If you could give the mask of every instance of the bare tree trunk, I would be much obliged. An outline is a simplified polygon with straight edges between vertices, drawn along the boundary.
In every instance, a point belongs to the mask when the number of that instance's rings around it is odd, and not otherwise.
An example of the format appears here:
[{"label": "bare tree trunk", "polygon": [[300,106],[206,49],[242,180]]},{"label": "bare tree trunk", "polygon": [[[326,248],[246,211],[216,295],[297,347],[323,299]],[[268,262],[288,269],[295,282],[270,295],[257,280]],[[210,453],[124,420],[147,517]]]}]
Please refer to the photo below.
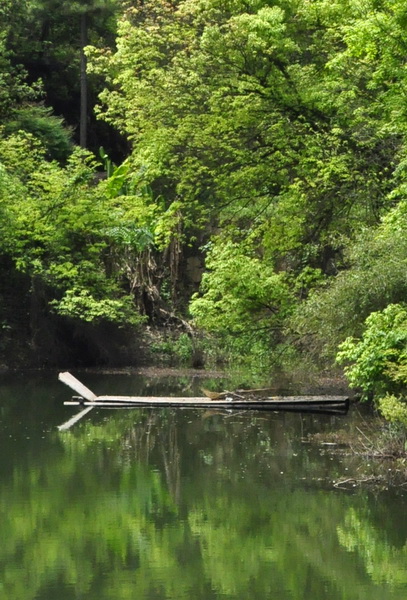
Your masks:
[{"label": "bare tree trunk", "polygon": [[87,104],[88,96],[87,73],[86,71],[87,63],[86,57],[84,51],[85,46],[88,44],[87,27],[87,16],[85,12],[81,14],[80,56],[80,146],[85,149],[87,145],[87,111],[88,113]]}]

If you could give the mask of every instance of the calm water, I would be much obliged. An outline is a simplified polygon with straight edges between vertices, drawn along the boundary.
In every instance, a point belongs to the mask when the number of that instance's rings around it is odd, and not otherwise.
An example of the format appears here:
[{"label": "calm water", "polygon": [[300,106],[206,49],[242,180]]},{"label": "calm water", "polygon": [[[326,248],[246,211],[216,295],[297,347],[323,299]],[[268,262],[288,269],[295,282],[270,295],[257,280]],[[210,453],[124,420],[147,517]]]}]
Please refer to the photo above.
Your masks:
[{"label": "calm water", "polygon": [[[355,418],[288,414],[220,414],[187,410],[138,410],[94,411],[69,432],[59,433],[55,427],[74,414],[75,408],[62,406],[71,393],[51,372],[36,376],[10,376],[0,378],[0,597],[6,600],[165,600],[326,600],[399,600],[407,597],[407,550],[406,497],[400,490],[374,491],[358,488],[351,492],[333,487],[333,481],[363,467],[352,458],[331,455],[322,445],[306,443],[308,432],[328,432]],[[192,395],[201,383],[186,377],[182,380],[146,380],[133,376],[75,374],[97,393],[158,393],[167,391]]]}]

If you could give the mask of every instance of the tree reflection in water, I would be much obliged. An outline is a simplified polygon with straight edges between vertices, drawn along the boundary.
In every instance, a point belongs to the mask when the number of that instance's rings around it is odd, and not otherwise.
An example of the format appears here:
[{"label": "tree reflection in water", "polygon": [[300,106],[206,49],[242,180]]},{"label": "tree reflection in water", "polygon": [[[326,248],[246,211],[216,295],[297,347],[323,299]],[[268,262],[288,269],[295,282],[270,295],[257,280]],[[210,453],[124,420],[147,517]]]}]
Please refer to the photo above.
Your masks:
[{"label": "tree reflection in water", "polygon": [[[304,432],[335,427],[335,419],[300,415],[204,414],[194,411],[141,411],[102,412],[96,421],[83,423],[70,433],[48,435],[39,451],[30,452],[25,448],[14,456],[12,469],[3,472],[0,493],[2,543],[0,547],[0,579],[2,592],[7,600],[48,600],[55,598],[118,599],[259,599],[299,600],[304,598],[342,600],[393,600],[404,596],[407,589],[405,536],[400,532],[404,498],[384,493],[376,497],[363,489],[351,494],[332,488],[332,480],[344,473],[345,463],[301,442]],[[383,519],[384,502],[400,515],[400,522]],[[397,543],[392,539],[393,529],[398,529]]]}]

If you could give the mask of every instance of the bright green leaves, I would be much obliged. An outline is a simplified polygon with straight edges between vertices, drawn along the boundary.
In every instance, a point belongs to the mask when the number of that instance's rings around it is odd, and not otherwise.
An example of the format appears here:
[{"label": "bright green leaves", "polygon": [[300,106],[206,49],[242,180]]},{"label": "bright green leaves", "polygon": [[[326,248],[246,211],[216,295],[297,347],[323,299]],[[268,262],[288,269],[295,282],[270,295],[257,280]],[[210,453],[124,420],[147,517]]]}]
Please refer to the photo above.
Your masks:
[{"label": "bright green leaves", "polygon": [[[216,56],[218,63],[221,62],[231,73],[239,71],[249,77],[268,76],[275,65],[279,69],[278,61],[285,61],[292,52],[298,50],[295,42],[287,35],[284,11],[278,7],[270,7],[266,6],[251,14],[245,12],[231,17],[228,21],[215,25],[209,25],[205,29],[200,42],[201,51],[205,52],[209,58]],[[238,83],[244,86],[244,80]]]},{"label": "bright green leaves", "polygon": [[365,398],[374,395],[376,403],[385,419],[398,425],[407,426],[407,407],[405,400],[407,385],[407,311],[405,305],[389,304],[386,309],[380,312],[373,313],[366,319],[365,330],[360,340],[349,338],[339,346],[337,361],[342,364],[346,363],[345,372],[348,380],[352,387],[360,388]]},{"label": "bright green leaves", "polygon": [[[46,157],[50,160],[66,161],[72,149],[71,138],[72,131],[64,127],[63,120],[53,115],[52,109],[41,104],[35,104],[44,98],[43,82],[36,71],[28,74],[28,69],[23,67],[21,53],[25,53],[19,42],[23,36],[25,44],[29,45],[25,38],[30,36],[31,29],[28,23],[30,19],[30,13],[35,7],[35,3],[17,1],[11,10],[7,2],[4,8],[0,9],[5,12],[4,18],[0,20],[0,121],[6,136],[21,131],[29,133],[39,140],[46,150]],[[32,47],[26,50],[32,65]]]},{"label": "bright green leaves", "polygon": [[34,101],[40,97],[41,93],[41,82],[36,82],[29,85],[26,81],[26,72],[19,66],[13,65],[12,60],[12,54],[8,49],[0,28],[0,116],[2,125],[9,120],[15,109],[20,103]]},{"label": "bright green leaves", "polygon": [[[100,98],[99,116],[126,134],[132,144],[131,170],[142,173],[143,182],[161,199],[155,215],[155,232],[164,248],[175,239],[182,240],[221,231],[207,257],[208,272],[203,279],[202,296],[193,300],[192,309],[198,323],[208,329],[243,334],[245,320],[262,328],[285,327],[293,304],[306,296],[315,283],[302,278],[303,273],[335,273],[343,266],[342,249],[362,228],[376,223],[384,209],[400,141],[387,134],[381,116],[382,98],[370,84],[380,54],[356,49],[355,33],[367,14],[374,13],[373,6],[361,9],[355,2],[280,2],[276,6],[264,1],[181,1],[171,5],[152,0],[126,12],[120,24],[116,53],[89,48],[89,67],[104,77],[107,86]],[[241,270],[252,293],[233,275]],[[249,236],[251,240],[250,252],[240,241]]]},{"label": "bright green leaves", "polygon": [[407,427],[407,404],[403,400],[396,396],[390,394],[386,394],[385,396],[379,399],[378,404],[380,412],[386,420],[390,422],[399,426],[401,425],[405,430]]},{"label": "bright green leaves", "polygon": [[294,299],[286,274],[275,272],[273,268],[267,266],[246,247],[230,242],[217,241],[209,250],[206,262],[208,270],[203,276],[201,296],[195,296],[192,300],[190,310],[198,327],[222,337],[235,355],[240,351],[243,355],[249,352],[257,360],[263,357],[263,364],[270,364],[270,347],[281,339],[281,330],[286,319],[293,307]]},{"label": "bright green leaves", "polygon": [[5,134],[16,133],[21,130],[30,133],[41,142],[46,151],[46,157],[49,161],[54,159],[60,162],[66,162],[72,150],[71,132],[68,128],[64,127],[63,120],[53,115],[52,110],[40,105],[29,105],[17,109],[12,112],[9,119],[6,123],[4,129]]},{"label": "bright green leaves", "polygon": [[45,161],[39,143],[29,134],[19,134],[0,141],[0,159],[2,166],[0,177],[0,209],[2,213],[1,233],[2,237],[0,250],[12,259],[17,270],[40,280],[47,290],[49,304],[58,314],[89,322],[107,320],[119,323],[136,323],[141,319],[134,303],[132,284],[126,276],[122,258],[126,256],[130,267],[137,262],[145,248],[153,243],[150,233],[142,229],[150,218],[144,202],[139,201],[138,205],[126,196],[113,197],[107,181],[97,185],[95,179],[95,162],[91,155],[78,150],[70,157],[66,168]]},{"label": "bright green leaves", "polygon": [[[90,67],[105,76],[109,87],[101,94],[100,116],[128,134],[133,143],[132,165],[144,169],[146,180],[169,204],[179,198],[182,203],[183,218],[202,225],[215,212],[218,222],[245,219],[253,221],[261,214],[264,223],[273,217],[276,210],[289,230],[293,211],[285,212],[287,196],[299,205],[302,218],[296,220],[295,241],[295,245],[336,246],[337,228],[341,235],[351,235],[359,226],[361,213],[371,221],[376,220],[382,196],[379,172],[391,158],[385,146],[379,151],[374,131],[369,133],[374,160],[363,154],[360,135],[352,129],[360,100],[355,100],[351,111],[345,114],[346,104],[338,90],[348,89],[343,72],[328,64],[317,41],[324,36],[330,58],[344,48],[337,35],[350,10],[335,11],[329,23],[327,3],[321,3],[319,12],[307,4],[271,6],[264,2],[220,4],[216,2],[197,3],[181,2],[172,9],[160,2],[151,2],[129,13],[119,26],[118,51],[112,55],[90,49]],[[356,79],[350,91],[359,84]]]},{"label": "bright green leaves", "polygon": [[121,324],[127,323],[134,325],[140,324],[144,320],[142,316],[135,311],[133,299],[131,296],[123,297],[119,299],[102,298],[96,299],[89,290],[74,288],[66,291],[62,299],[52,301],[50,304],[56,308],[58,314],[87,322],[96,323],[102,321],[109,321]]},{"label": "bright green leaves", "polygon": [[347,338],[339,347],[337,358],[338,363],[351,363],[345,369],[345,373],[352,387],[360,387],[365,395],[372,394],[380,395],[388,391],[401,391],[405,386],[407,380],[397,381],[397,373],[400,368],[405,370],[407,365],[407,312],[405,307],[401,305],[391,304],[381,312],[372,313],[366,320],[366,327],[361,339]]},{"label": "bright green leaves", "polygon": [[[270,2],[265,0],[180,0],[176,2],[150,0],[127,7],[119,21],[116,51],[106,46],[108,31],[98,36],[98,15],[114,14],[121,2],[79,2],[64,6],[63,11],[93,13],[92,45],[87,48],[90,77],[107,85],[101,96],[97,115],[125,135],[131,145],[130,155],[117,167],[109,160],[110,149],[101,153],[108,180],[96,182],[91,159],[73,158],[64,170],[43,158],[65,160],[61,123],[43,119],[46,110],[23,106],[14,111],[5,130],[13,136],[1,145],[0,159],[7,172],[2,185],[3,243],[20,269],[38,276],[59,291],[53,305],[68,314],[97,317],[94,300],[106,317],[117,309],[103,301],[125,299],[129,291],[137,300],[146,294],[157,307],[160,285],[187,289],[179,277],[184,245],[210,244],[201,296],[195,296],[191,308],[197,323],[206,329],[243,339],[247,331],[266,331],[264,347],[280,343],[280,333],[286,327],[297,304],[297,330],[326,337],[320,346],[331,349],[350,335],[361,335],[368,314],[404,300],[406,255],[405,230],[401,213],[372,230],[389,208],[404,199],[406,166],[405,51],[406,8],[400,0],[331,2],[327,0]],[[62,63],[72,56],[64,44],[69,26],[59,22],[54,31]],[[44,20],[53,0],[29,4]],[[0,106],[10,107],[18,92],[10,88],[7,98],[0,97]],[[10,56],[4,51],[0,59],[9,71]],[[7,202],[10,186],[17,202]],[[334,275],[333,283],[313,288]],[[166,253],[159,265],[158,251]],[[301,304],[314,288],[307,305]]]},{"label": "bright green leaves", "polygon": [[[344,49],[332,56],[329,65],[333,73],[341,73],[345,85],[340,92],[340,96],[348,97],[355,110],[355,120],[360,119],[359,134],[368,139],[373,131],[380,132],[382,136],[397,136],[406,130],[406,112],[404,106],[406,75],[404,64],[405,50],[405,28],[406,16],[405,3],[398,0],[388,0],[378,3],[373,0],[361,3],[357,2],[351,3],[352,10],[348,18],[338,23],[338,30],[344,42]],[[353,101],[345,92],[353,87]],[[359,105],[354,104],[356,98]]]}]

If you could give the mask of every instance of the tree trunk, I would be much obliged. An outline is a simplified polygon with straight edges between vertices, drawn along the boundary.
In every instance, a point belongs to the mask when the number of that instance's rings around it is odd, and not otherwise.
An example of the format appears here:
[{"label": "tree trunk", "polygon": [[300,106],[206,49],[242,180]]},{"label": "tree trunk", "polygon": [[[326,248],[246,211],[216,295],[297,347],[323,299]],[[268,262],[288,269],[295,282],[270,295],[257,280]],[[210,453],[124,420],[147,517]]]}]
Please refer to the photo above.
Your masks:
[{"label": "tree trunk", "polygon": [[88,98],[87,79],[87,71],[86,73],[87,62],[84,50],[85,46],[88,44],[87,29],[87,16],[85,12],[81,14],[81,20],[80,53],[80,146],[85,149],[87,145],[87,102]]}]

